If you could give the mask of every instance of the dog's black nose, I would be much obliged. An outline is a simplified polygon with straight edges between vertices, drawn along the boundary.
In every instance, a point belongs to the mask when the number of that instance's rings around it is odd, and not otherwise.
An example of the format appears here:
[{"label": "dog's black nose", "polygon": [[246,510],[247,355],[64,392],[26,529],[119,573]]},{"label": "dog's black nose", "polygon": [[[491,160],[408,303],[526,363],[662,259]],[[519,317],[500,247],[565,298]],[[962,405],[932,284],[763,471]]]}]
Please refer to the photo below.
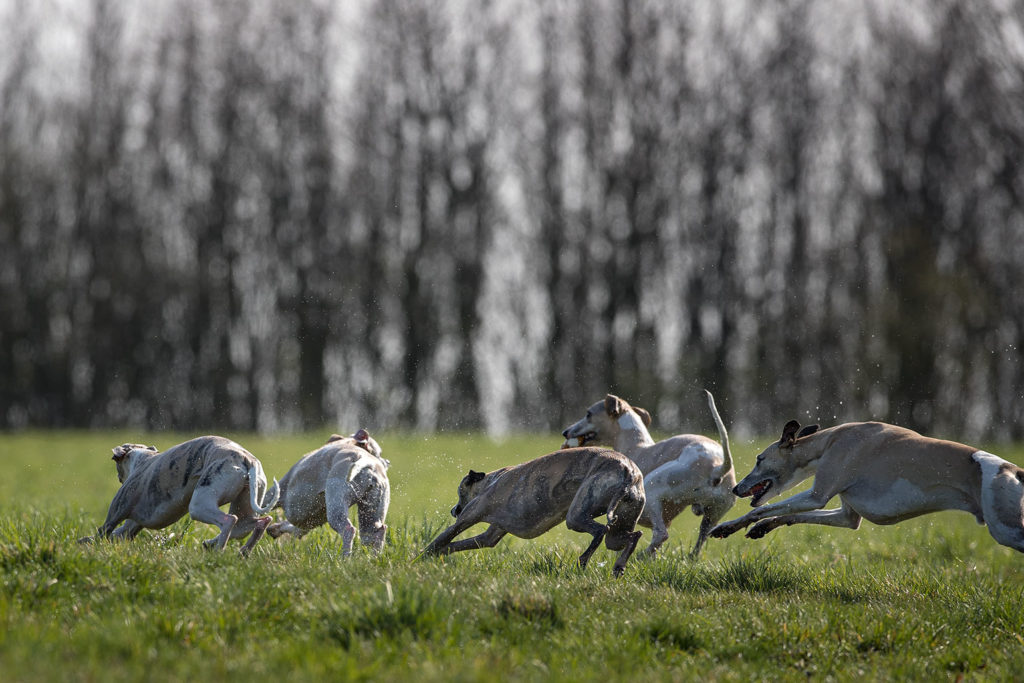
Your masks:
[{"label": "dog's black nose", "polygon": [[569,438],[569,430],[568,428],[564,430],[563,429],[562,436],[565,438]]},{"label": "dog's black nose", "polygon": [[732,491],[733,495],[737,496],[738,497],[740,496],[738,488],[738,484],[737,486],[733,487]]}]

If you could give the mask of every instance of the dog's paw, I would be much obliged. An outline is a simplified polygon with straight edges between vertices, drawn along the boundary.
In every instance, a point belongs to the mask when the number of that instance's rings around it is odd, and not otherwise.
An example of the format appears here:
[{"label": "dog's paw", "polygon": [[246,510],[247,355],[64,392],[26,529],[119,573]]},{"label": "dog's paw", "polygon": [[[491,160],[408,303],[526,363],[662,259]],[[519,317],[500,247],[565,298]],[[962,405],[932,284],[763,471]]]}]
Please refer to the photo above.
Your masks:
[{"label": "dog's paw", "polygon": [[750,528],[746,534],[746,537],[752,539],[758,539],[762,538],[770,532],[774,527],[768,519],[763,521],[759,522]]},{"label": "dog's paw", "polygon": [[734,528],[730,525],[726,524],[715,526],[710,532],[710,537],[715,538],[725,538],[734,533],[738,530],[738,528]]}]

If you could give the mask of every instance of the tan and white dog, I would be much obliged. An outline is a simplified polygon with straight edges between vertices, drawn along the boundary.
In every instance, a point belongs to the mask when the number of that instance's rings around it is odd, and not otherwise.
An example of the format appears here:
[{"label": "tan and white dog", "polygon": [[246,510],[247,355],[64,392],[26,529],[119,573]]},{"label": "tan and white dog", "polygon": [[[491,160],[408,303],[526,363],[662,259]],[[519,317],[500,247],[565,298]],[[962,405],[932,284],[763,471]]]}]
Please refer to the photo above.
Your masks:
[{"label": "tan and white dog", "polygon": [[[645,502],[642,474],[634,463],[620,453],[598,448],[579,448],[560,451],[517,465],[485,473],[471,470],[458,486],[459,502],[450,511],[457,521],[438,535],[424,550],[424,555],[445,555],[456,552],[495,546],[506,534],[528,539],[539,536],[565,520],[568,529],[593,535],[593,540],[577,561],[582,570],[603,540],[607,548],[620,553],[613,567],[614,577],[621,575],[642,534],[634,528]],[[490,525],[483,533],[471,538],[453,542],[454,538],[480,521]],[[608,526],[598,523],[593,518],[607,514]]]},{"label": "tan and white dog", "polygon": [[[754,510],[737,519],[717,526],[711,535],[722,538],[756,522],[746,535],[758,539],[779,526],[806,523],[858,529],[862,518],[883,526],[921,515],[942,510],[963,510],[976,516],[998,543],[1024,552],[1024,469],[992,454],[959,443],[926,437],[905,428],[877,422],[848,423],[818,431],[816,425],[801,429],[798,422],[791,421],[784,426],[782,437],[759,454],[754,468],[735,488],[737,496],[751,496]],[[774,504],[762,505],[765,501],[813,476],[812,488]],[[836,509],[821,509],[836,495],[842,504]]]},{"label": "tan and white dog", "polygon": [[727,433],[710,392],[704,391],[720,437],[721,445],[703,435],[683,434],[655,443],[647,428],[651,423],[651,415],[641,408],[631,406],[624,400],[612,394],[591,406],[584,417],[563,431],[564,448],[589,444],[610,446],[633,460],[643,473],[647,503],[638,524],[653,528],[653,538],[646,551],[653,555],[668,538],[668,525],[685,507],[691,507],[695,515],[702,516],[697,539],[690,555],[697,557],[710,531],[736,501],[732,490],[735,480]]},{"label": "tan and white dog", "polygon": [[[124,444],[113,449],[113,458],[121,486],[111,502],[105,522],[98,530],[97,537],[132,540],[143,528],[161,529],[175,522],[188,512],[193,519],[220,527],[219,535],[203,543],[208,548],[223,549],[229,539],[238,539],[253,534],[240,552],[245,557],[260,539],[273,518],[264,515],[277,503],[279,491],[277,482],[269,489],[260,461],[237,443],[219,436],[203,436],[175,446],[161,453],[155,447],[136,444]],[[220,506],[231,503],[227,513],[220,510]],[[85,537],[79,542],[90,542],[94,537]]]},{"label": "tan and white dog", "polygon": [[383,458],[380,446],[364,428],[349,437],[334,434],[324,446],[303,456],[280,481],[280,503],[287,521],[272,524],[267,531],[274,539],[286,533],[300,537],[326,522],[343,538],[343,556],[351,555],[356,530],[349,520],[349,507],[357,505],[360,541],[377,553],[382,550],[387,529],[385,520],[390,500],[390,487],[387,471],[389,462]]}]

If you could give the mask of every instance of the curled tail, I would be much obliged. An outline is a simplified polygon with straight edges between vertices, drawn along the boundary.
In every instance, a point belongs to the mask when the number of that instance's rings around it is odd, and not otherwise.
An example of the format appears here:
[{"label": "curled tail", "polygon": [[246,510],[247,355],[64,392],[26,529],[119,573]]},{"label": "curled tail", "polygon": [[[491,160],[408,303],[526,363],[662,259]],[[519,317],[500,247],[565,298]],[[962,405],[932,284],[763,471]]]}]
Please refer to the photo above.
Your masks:
[{"label": "curled tail", "polygon": [[273,485],[260,498],[258,494],[260,481],[266,482],[261,463],[257,459],[254,465],[250,464],[248,472],[250,496],[251,505],[255,513],[261,515],[268,513],[277,505],[279,498],[280,490],[278,482],[276,478],[273,479]]},{"label": "curled tail", "polygon": [[709,407],[718,430],[720,442],[723,450],[723,463],[718,474],[719,478],[725,477],[733,468],[732,460],[727,430],[717,410],[713,396],[709,391],[705,390],[707,397]]}]

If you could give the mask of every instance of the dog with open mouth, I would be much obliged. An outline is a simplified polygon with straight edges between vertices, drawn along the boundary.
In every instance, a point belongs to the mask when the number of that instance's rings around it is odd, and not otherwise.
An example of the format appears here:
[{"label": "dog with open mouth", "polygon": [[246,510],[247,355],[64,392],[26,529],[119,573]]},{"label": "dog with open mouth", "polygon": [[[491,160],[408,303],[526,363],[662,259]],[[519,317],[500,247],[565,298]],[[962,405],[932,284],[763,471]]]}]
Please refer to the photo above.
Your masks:
[{"label": "dog with open mouth", "polygon": [[698,557],[712,527],[733,507],[736,498],[732,491],[735,481],[727,431],[710,392],[705,391],[706,400],[719,433],[720,443],[699,434],[680,434],[656,443],[647,430],[652,421],[649,413],[612,394],[591,406],[584,417],[563,431],[563,448],[593,444],[611,447],[633,460],[643,473],[647,503],[638,524],[653,528],[652,540],[645,552],[654,555],[668,538],[668,528],[674,518],[689,506],[696,515],[702,517],[697,538],[690,557]]},{"label": "dog with open mouth", "polygon": [[[805,523],[857,529],[863,519],[885,526],[927,513],[945,510],[961,510],[973,514],[998,543],[1024,552],[1024,469],[1001,458],[964,444],[928,437],[898,426],[876,422],[847,423],[819,431],[817,425],[802,428],[794,419],[784,426],[782,437],[758,454],[754,468],[733,490],[738,497],[750,497],[754,510],[737,519],[719,525],[710,532],[713,537],[723,538],[751,525],[746,537],[758,539],[780,526]],[[774,504],[763,503],[813,476],[812,488]],[[836,495],[841,500],[839,509],[822,509]]]}]

